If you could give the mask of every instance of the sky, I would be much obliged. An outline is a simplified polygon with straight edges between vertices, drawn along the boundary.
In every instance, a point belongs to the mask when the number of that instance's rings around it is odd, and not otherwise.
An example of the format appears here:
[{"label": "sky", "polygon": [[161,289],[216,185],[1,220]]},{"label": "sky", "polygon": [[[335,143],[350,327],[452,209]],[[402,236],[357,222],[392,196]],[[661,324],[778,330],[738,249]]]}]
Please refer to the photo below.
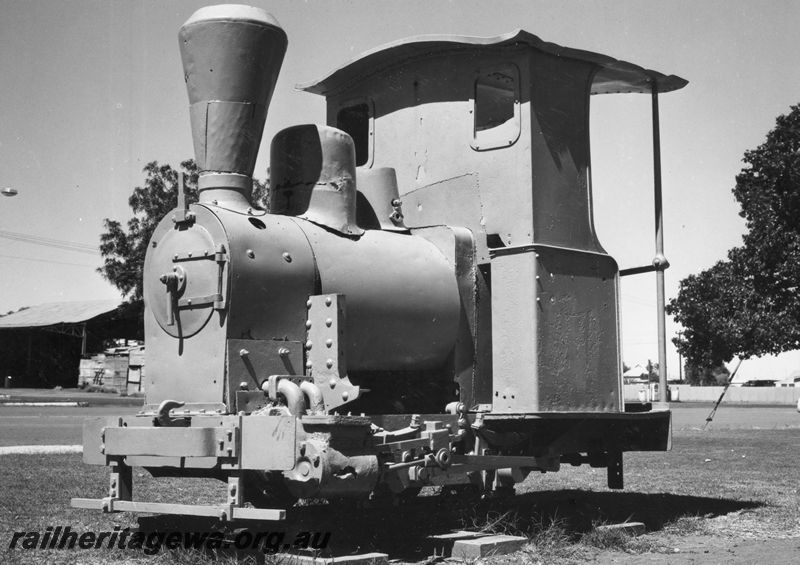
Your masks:
[{"label": "sky", "polygon": [[[761,144],[778,116],[800,101],[800,68],[796,61],[796,32],[800,17],[800,3],[794,0],[654,1],[397,1],[355,0],[307,1],[273,0],[253,3],[275,16],[289,36],[289,46],[270,109],[255,176],[265,178],[270,138],[282,128],[299,123],[324,123],[324,98],[295,90],[293,85],[317,79],[367,50],[397,39],[422,34],[497,35],[521,28],[557,44],[601,53],[689,80],[687,88],[660,97],[666,255],[672,266],[666,273],[667,298],[676,296],[679,280],[714,264],[740,242],[745,226],[731,192],[745,151]],[[194,11],[209,1],[0,0],[0,187],[14,187],[19,195],[0,199],[0,235],[10,233],[82,244],[77,251],[0,237],[0,313],[43,302],[116,298],[120,294],[94,271],[100,264],[100,255],[86,248],[97,246],[105,217],[125,222],[130,216],[127,200],[133,188],[143,182],[142,167],[151,160],[173,164],[193,156],[187,100],[177,44],[178,29]],[[622,268],[650,264],[654,255],[650,97],[631,94],[596,96],[591,101],[592,161],[596,229],[601,242]],[[623,360],[629,365],[657,359],[655,277],[651,274],[621,279]],[[668,349],[668,377],[678,375],[678,356],[670,342]],[[667,336],[671,339],[680,328],[668,319]],[[783,374],[796,359],[775,369]]]}]

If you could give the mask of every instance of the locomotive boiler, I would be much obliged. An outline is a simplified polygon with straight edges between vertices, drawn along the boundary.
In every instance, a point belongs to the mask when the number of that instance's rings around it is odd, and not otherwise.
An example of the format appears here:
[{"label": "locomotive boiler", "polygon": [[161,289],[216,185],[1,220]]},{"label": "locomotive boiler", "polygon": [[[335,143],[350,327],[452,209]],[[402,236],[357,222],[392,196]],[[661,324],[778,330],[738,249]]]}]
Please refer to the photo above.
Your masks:
[{"label": "locomotive boiler", "polygon": [[[135,416],[89,419],[84,428],[84,461],[111,467],[108,497],[72,500],[72,506],[105,510],[205,515],[226,519],[280,520],[295,499],[404,497],[427,485],[492,494],[511,490],[531,472],[555,472],[563,464],[607,467],[609,487],[622,488],[622,452],[670,448],[670,413],[664,403],[625,404],[622,393],[618,297],[619,276],[667,268],[660,247],[654,265],[621,272],[596,237],[592,217],[588,116],[590,95],[627,91],[657,95],[684,87],[686,81],[605,56],[546,43],[523,30],[498,37],[419,36],[374,50],[301,89],[327,98],[327,125],[298,125],[279,132],[271,143],[268,211],[251,203],[252,176],[267,112],[288,40],[275,18],[254,7],[226,5],[201,8],[182,26],[179,36],[199,179],[199,202],[186,206],[181,182],[177,208],[159,224],[148,247],[144,273],[147,388],[145,407]],[[218,506],[133,501],[131,467],[145,467],[153,476],[214,477],[228,485]]]}]

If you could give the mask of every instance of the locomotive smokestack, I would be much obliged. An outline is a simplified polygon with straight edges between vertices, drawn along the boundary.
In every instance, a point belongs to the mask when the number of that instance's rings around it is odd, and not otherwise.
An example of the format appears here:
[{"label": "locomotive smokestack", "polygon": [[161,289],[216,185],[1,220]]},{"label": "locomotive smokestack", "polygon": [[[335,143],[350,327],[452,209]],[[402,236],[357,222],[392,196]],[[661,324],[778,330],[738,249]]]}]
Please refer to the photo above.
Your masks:
[{"label": "locomotive smokestack", "polygon": [[273,16],[258,8],[241,5],[219,5],[201,8],[192,15],[181,28],[179,35],[180,48],[190,105],[190,114],[195,155],[200,174],[198,185],[201,202],[211,200],[249,202],[252,189],[252,177],[268,108],[287,46],[287,36]]}]

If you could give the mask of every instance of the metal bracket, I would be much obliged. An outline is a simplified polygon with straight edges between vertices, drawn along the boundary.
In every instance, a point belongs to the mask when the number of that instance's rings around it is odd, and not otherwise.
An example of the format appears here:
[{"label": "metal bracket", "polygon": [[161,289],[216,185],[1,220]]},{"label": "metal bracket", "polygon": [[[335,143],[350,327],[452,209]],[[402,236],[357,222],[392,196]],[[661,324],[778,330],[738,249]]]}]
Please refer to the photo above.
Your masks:
[{"label": "metal bracket", "polygon": [[221,520],[231,519],[232,521],[236,509],[242,506],[243,498],[242,487],[243,489],[243,483],[241,475],[237,472],[233,472],[228,476],[227,491],[227,506],[226,511],[221,511],[220,516]]},{"label": "metal bracket", "polygon": [[172,217],[173,222],[177,224],[186,223],[193,223],[195,220],[195,214],[189,211],[189,206],[186,200],[185,187],[185,173],[179,171],[178,176],[178,209]]},{"label": "metal bracket", "polygon": [[350,383],[347,372],[344,337],[346,297],[340,294],[310,296],[307,304],[308,308],[306,354],[306,375],[312,376],[314,382],[322,393],[326,411],[331,411],[358,398],[360,393],[360,388]]}]

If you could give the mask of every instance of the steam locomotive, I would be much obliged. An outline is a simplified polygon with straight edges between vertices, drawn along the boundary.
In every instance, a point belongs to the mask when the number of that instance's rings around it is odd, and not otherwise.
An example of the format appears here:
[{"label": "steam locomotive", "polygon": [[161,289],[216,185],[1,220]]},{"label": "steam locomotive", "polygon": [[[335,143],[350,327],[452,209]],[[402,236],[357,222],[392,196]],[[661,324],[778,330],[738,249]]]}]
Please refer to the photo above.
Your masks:
[{"label": "steam locomotive", "polygon": [[[179,35],[199,179],[199,203],[187,206],[181,187],[177,208],[159,224],[149,245],[144,272],[147,395],[143,410],[134,416],[89,419],[84,426],[84,462],[111,466],[108,497],[71,500],[74,507],[122,511],[204,515],[225,519],[281,520],[296,499],[402,497],[416,494],[424,485],[502,494],[533,472],[555,472],[564,464],[607,467],[609,487],[622,488],[622,455],[624,451],[670,449],[670,413],[665,404],[624,403],[620,359],[618,288],[620,269],[599,243],[593,227],[588,119],[589,95],[619,92],[664,93],[684,87],[686,81],[601,55],[554,45],[522,30],[498,37],[419,36],[374,50],[300,89],[326,97],[328,125],[298,125],[279,132],[271,143],[268,211],[251,203],[252,175],[269,104],[287,45],[287,36],[273,17],[255,7],[227,5],[201,8],[182,27]],[[213,477],[227,483],[226,499],[215,506],[133,501],[131,468],[137,466],[156,476]],[[658,258],[648,270],[663,272],[666,262]]]}]

